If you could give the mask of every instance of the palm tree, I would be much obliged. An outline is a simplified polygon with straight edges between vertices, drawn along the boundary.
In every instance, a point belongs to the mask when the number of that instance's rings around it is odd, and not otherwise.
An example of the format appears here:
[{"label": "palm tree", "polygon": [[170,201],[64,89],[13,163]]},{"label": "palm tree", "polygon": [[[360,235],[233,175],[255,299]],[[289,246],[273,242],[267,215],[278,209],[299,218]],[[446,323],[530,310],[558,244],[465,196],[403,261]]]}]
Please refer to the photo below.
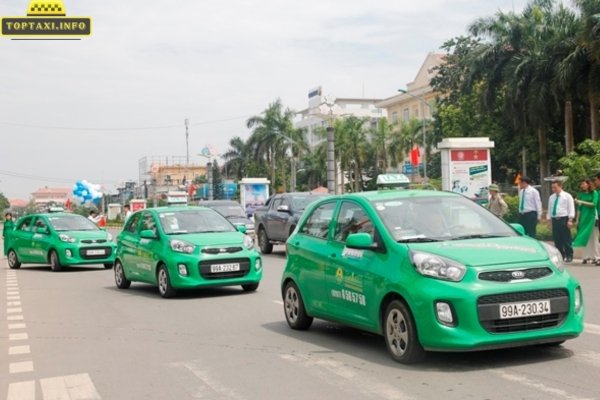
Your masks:
[{"label": "palm tree", "polygon": [[371,130],[371,134],[373,150],[375,161],[375,168],[381,168],[384,172],[388,167],[388,143],[393,129],[393,125],[389,124],[386,118],[380,118],[377,122],[376,126]]},{"label": "palm tree", "polygon": [[249,161],[247,144],[238,136],[232,138],[229,142],[230,147],[222,156],[225,161],[223,168],[230,174],[235,174],[236,180],[240,180],[245,176],[247,176],[247,166]]},{"label": "palm tree", "polygon": [[395,128],[392,132],[390,143],[388,147],[392,167],[397,168],[399,164],[404,162],[412,148],[416,145],[422,143],[422,135],[421,133],[424,126],[422,122],[415,118],[413,118],[408,121],[395,125]]},{"label": "palm tree", "polygon": [[293,112],[289,109],[284,109],[280,99],[278,99],[269,105],[260,115],[251,117],[247,121],[247,128],[254,129],[248,141],[248,145],[253,149],[253,156],[257,163],[267,163],[271,178],[271,185],[277,185],[277,161],[281,161],[285,160],[285,154],[289,146],[289,135],[294,135],[293,130]]},{"label": "palm tree", "polygon": [[338,119],[334,122],[334,126],[336,142],[336,156],[340,162],[340,164],[343,172],[351,167],[354,175],[354,191],[361,191],[363,186],[362,175],[362,169],[366,162],[367,150],[367,142],[365,126],[367,119],[354,116],[350,116],[343,119]]}]

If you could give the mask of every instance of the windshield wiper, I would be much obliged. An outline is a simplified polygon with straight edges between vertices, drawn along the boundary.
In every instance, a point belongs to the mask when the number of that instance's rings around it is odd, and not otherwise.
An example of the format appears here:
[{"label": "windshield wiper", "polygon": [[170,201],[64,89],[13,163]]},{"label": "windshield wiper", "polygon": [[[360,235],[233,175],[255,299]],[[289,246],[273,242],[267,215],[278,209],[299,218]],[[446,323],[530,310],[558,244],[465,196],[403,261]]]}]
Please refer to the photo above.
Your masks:
[{"label": "windshield wiper", "polygon": [[457,240],[476,239],[495,238],[502,237],[506,237],[508,236],[504,235],[484,234],[472,234],[468,235],[463,235],[455,237],[452,237],[451,240]]},{"label": "windshield wiper", "polygon": [[425,237],[414,237],[416,238],[411,238],[403,239],[396,241],[399,243],[419,243],[434,242],[438,242],[442,240],[438,239],[437,239]]}]

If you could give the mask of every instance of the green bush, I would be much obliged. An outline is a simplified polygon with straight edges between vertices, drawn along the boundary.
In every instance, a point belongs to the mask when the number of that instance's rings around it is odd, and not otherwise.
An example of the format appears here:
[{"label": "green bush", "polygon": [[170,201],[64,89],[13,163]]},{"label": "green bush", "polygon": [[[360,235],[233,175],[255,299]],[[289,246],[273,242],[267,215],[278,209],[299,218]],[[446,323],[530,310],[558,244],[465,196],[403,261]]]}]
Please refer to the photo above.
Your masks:
[{"label": "green bush", "polygon": [[519,203],[518,196],[510,196],[506,195],[502,197],[508,206],[508,211],[504,218],[508,223],[518,223],[518,209]]}]

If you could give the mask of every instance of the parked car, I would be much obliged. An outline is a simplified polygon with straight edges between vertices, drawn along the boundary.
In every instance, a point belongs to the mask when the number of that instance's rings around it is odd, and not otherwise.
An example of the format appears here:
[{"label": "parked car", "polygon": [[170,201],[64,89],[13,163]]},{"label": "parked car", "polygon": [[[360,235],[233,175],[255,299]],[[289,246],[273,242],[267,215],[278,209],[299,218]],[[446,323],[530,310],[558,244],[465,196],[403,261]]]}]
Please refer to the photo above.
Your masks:
[{"label": "parked car", "polygon": [[327,195],[323,194],[315,194],[307,192],[300,192],[298,193],[288,193],[278,194],[271,196],[263,207],[259,207],[254,213],[255,226],[258,238],[259,248],[263,254],[269,254],[272,252],[273,244],[279,244],[284,243],[292,233],[296,227],[299,219],[307,206],[311,203]]},{"label": "parked car", "polygon": [[16,270],[23,264],[50,264],[53,271],[59,271],[65,266],[70,266],[94,264],[103,264],[105,268],[112,268],[115,257],[115,245],[111,234],[99,228],[88,219],[80,215],[65,213],[43,213],[39,214],[30,214],[19,219],[9,237],[8,250],[7,254],[9,267]]},{"label": "parked car", "polygon": [[249,218],[247,216],[242,207],[238,202],[231,200],[213,200],[209,201],[204,201],[199,205],[210,208],[216,211],[227,219],[236,226],[244,226],[246,229],[246,234],[252,237],[255,237],[255,229],[254,222]]},{"label": "parked car", "polygon": [[236,229],[232,223],[214,210],[203,207],[186,207],[179,206],[147,209],[132,214],[118,238],[115,265],[115,281],[118,288],[123,289],[129,288],[133,280],[158,286],[159,293],[166,298],[176,295],[177,290],[207,287],[241,285],[244,291],[256,291],[262,276],[262,260],[254,245],[254,240],[244,233],[246,228],[241,226]]},{"label": "parked car", "polygon": [[339,322],[383,336],[393,360],[404,363],[418,362],[428,351],[467,351],[543,344],[556,345],[578,336],[583,330],[584,307],[580,284],[566,269],[559,251],[554,247],[524,235],[522,226],[507,224],[482,207],[458,194],[432,191],[392,190],[336,196],[318,200],[307,209],[294,233],[287,242],[287,261],[281,285],[286,320],[292,329],[307,329],[315,317]]}]

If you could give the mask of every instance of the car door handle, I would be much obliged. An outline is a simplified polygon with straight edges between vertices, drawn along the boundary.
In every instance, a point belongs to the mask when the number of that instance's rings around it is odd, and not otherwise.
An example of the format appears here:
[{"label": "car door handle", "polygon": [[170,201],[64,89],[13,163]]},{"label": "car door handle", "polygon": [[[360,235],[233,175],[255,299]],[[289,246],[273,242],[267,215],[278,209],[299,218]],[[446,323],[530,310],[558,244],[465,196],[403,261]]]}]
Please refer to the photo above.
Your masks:
[{"label": "car door handle", "polygon": [[335,253],[331,253],[333,254],[330,254],[330,258],[336,258],[337,257]]}]

